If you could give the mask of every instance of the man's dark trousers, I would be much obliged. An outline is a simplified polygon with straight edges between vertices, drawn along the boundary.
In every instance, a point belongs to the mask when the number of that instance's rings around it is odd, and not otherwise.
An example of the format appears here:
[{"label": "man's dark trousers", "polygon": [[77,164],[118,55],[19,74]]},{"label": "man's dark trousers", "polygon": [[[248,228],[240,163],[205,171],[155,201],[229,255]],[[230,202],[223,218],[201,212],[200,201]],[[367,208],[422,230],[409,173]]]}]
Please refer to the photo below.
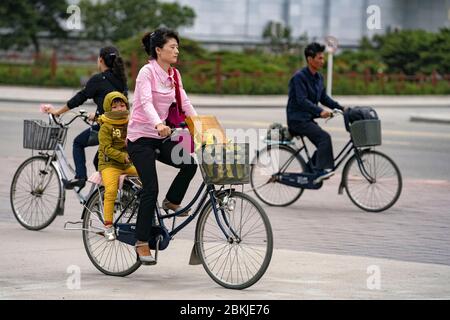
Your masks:
[{"label": "man's dark trousers", "polygon": [[288,126],[290,130],[295,134],[305,136],[313,143],[317,150],[316,151],[312,158],[315,169],[333,169],[334,165],[334,159],[333,152],[332,143],[330,135],[319,126],[316,122],[312,121],[303,122],[297,121],[291,121]]}]

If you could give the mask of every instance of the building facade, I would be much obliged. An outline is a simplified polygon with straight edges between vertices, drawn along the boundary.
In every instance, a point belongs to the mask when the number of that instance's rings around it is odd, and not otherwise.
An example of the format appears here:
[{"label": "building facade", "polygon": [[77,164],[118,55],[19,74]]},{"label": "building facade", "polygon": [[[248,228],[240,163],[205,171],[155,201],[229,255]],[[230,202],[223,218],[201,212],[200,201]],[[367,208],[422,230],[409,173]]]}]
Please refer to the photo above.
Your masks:
[{"label": "building facade", "polygon": [[194,26],[180,30],[181,34],[207,44],[238,45],[263,43],[262,32],[269,21],[279,22],[291,28],[293,37],[297,38],[305,32],[310,40],[322,40],[327,36],[333,36],[338,39],[340,45],[346,47],[356,47],[362,37],[385,32],[390,29],[422,29],[430,31],[436,31],[440,28],[450,26],[450,0],[431,0],[425,1],[413,0],[266,0],[162,0],[168,2],[175,2],[192,7],[197,15]]}]

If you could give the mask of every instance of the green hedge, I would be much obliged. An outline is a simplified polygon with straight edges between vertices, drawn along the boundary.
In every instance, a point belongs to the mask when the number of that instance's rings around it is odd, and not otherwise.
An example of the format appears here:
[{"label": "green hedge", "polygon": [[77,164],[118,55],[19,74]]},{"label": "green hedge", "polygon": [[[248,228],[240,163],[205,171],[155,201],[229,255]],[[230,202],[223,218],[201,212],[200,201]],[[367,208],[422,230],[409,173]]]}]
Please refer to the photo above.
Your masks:
[{"label": "green hedge", "polygon": [[[63,65],[59,66],[53,79],[51,76],[49,67],[39,67],[27,65],[12,65],[0,64],[0,84],[13,85],[26,85],[52,87],[64,87],[81,88],[83,80],[87,79],[91,74],[97,72],[95,67],[86,67]],[[359,73],[357,79],[352,79],[346,75],[335,74],[333,81],[333,95],[351,95],[412,94],[416,95],[421,94],[450,94],[450,86],[448,81],[438,81],[436,87],[429,81],[422,84],[406,81],[403,83],[387,81],[383,86],[378,79],[366,84],[363,78]],[[287,86],[292,73],[279,71],[275,72],[264,72],[260,77],[250,68],[245,69],[247,73],[241,72],[239,77],[232,73],[231,68],[225,68],[222,78],[221,94],[243,94],[258,95],[287,94]],[[211,60],[210,64],[191,66],[183,65],[183,83],[188,93],[205,94],[213,94],[217,93],[215,70],[215,62]]]},{"label": "green hedge", "polygon": [[[449,80],[439,80],[435,86],[429,80],[421,85],[412,81],[401,82],[392,80],[382,83],[376,78],[367,84],[364,79],[366,73],[375,74],[384,73],[407,74],[411,71],[428,75],[434,70],[443,75],[450,73],[450,57],[448,53],[450,42],[450,30],[446,28],[437,33],[430,33],[423,31],[412,31],[390,32],[385,35],[377,35],[372,40],[362,39],[360,51],[347,50],[336,56],[334,62],[333,94],[340,95],[417,94],[450,94]],[[210,94],[287,94],[289,80],[295,71],[304,65],[303,58],[293,54],[272,54],[258,50],[248,50],[244,52],[229,52],[225,51],[211,52],[204,49],[196,42],[188,39],[181,39],[179,68],[182,73],[184,86],[189,93]],[[60,87],[80,87],[81,80],[96,72],[96,66],[59,65],[53,79],[50,73],[50,59],[48,55],[33,65],[14,65],[0,64],[0,84],[36,85]],[[148,58],[141,45],[140,35],[116,43],[125,59],[129,76],[129,86],[132,91],[134,84],[131,69],[133,57],[136,57],[137,71],[147,62]],[[220,62],[220,77],[216,75],[218,59]],[[322,72],[326,76],[326,69]],[[354,73],[354,77],[347,74]]]},{"label": "green hedge", "polygon": [[51,68],[48,66],[40,66],[16,64],[11,65],[5,64],[0,64],[0,84],[15,85],[26,85],[50,87],[70,87],[77,88],[82,85],[82,81],[91,75],[96,72],[96,67],[74,66],[73,65],[67,66],[62,65],[58,67],[53,78],[51,75]]}]

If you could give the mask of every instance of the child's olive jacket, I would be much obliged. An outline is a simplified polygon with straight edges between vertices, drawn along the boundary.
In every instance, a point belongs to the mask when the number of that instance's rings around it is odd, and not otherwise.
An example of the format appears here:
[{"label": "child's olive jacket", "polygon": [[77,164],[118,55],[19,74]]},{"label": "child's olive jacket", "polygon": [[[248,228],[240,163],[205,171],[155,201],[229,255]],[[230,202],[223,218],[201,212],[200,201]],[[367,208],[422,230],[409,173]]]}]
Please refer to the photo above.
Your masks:
[{"label": "child's olive jacket", "polygon": [[113,100],[119,98],[123,100],[129,110],[128,100],[123,94],[117,91],[114,91],[106,95],[103,106],[105,113],[97,119],[101,126],[99,132],[99,163],[98,167],[99,172],[108,167],[112,167],[125,170],[133,164],[129,163],[126,163],[127,151],[125,142],[127,134],[128,117],[129,111],[111,111],[111,108]]}]

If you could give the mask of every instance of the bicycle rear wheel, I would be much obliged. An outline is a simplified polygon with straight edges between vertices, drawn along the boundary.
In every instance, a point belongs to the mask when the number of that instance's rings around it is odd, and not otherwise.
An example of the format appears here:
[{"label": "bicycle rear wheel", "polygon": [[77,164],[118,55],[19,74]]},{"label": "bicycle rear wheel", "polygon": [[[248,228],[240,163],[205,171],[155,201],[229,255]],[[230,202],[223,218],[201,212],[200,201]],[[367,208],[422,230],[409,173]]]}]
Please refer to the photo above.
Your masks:
[{"label": "bicycle rear wheel", "polygon": [[[380,212],[386,210],[395,204],[401,194],[402,186],[402,179],[400,171],[394,161],[384,154],[380,152],[372,150],[365,150],[360,153],[360,157],[362,161],[362,166],[359,165],[355,155],[349,160],[344,172],[344,183],[347,194],[352,202],[357,206],[362,209],[369,212]],[[362,172],[365,170],[374,181],[369,181]]]},{"label": "bicycle rear wheel", "polygon": [[300,155],[295,156],[295,152],[292,148],[282,145],[270,145],[261,150],[251,168],[250,176],[250,180],[253,190],[259,199],[265,203],[272,206],[287,206],[295,202],[302,194],[305,189],[285,185],[278,182],[278,179],[274,176],[284,167],[284,173],[301,173],[306,171],[306,165],[303,159]]},{"label": "bicycle rear wheel", "polygon": [[263,276],[269,265],[272,256],[273,246],[273,239],[271,225],[265,212],[259,204],[252,198],[242,193],[232,191],[231,193],[225,192],[220,195],[218,201],[220,206],[219,213],[219,222],[231,236],[228,240],[220,228],[212,207],[210,203],[203,209],[196,227],[196,243],[198,255],[208,275],[217,283],[226,288],[233,289],[244,289],[253,285]]},{"label": "bicycle rear wheel", "polygon": [[[104,189],[102,186],[98,191],[93,194],[86,204],[83,221],[83,242],[88,256],[91,261],[98,270],[107,275],[116,276],[126,276],[137,270],[141,265],[133,246],[124,243],[117,240],[111,241],[107,241],[104,235],[103,203],[104,193]],[[120,215],[122,204],[128,203],[127,199],[132,198],[132,191],[130,183],[124,183],[123,189],[119,194],[116,200],[114,220]],[[125,213],[120,222],[135,223],[136,215],[133,214],[135,206],[133,205]]]},{"label": "bicycle rear wheel", "polygon": [[46,167],[49,158],[42,156],[35,156],[24,161],[19,167],[14,175],[10,189],[10,202],[13,213],[18,222],[24,227],[29,230],[40,230],[45,228],[56,218],[58,211],[58,206],[63,192],[56,169],[52,163]]}]

